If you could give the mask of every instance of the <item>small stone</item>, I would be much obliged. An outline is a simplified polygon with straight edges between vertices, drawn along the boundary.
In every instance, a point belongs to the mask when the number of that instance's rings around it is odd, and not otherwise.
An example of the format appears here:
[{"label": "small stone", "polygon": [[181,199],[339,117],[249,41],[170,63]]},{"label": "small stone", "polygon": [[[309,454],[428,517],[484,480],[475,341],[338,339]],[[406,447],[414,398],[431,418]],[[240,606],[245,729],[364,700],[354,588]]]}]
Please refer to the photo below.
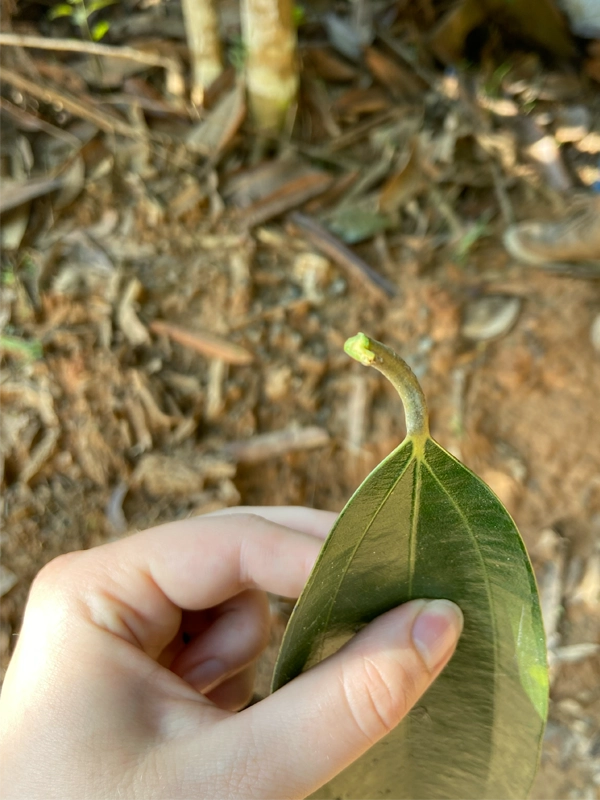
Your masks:
[{"label": "small stone", "polygon": [[11,571],[2,565],[0,565],[0,597],[4,596],[7,593],[15,586],[18,581],[18,577]]},{"label": "small stone", "polygon": [[600,313],[598,313],[593,320],[590,332],[590,336],[591,342],[595,350],[600,354]]},{"label": "small stone", "polygon": [[509,332],[516,322],[521,308],[521,298],[497,295],[479,298],[467,304],[464,314],[462,328],[462,333],[465,338],[477,341],[485,341],[498,338]]}]

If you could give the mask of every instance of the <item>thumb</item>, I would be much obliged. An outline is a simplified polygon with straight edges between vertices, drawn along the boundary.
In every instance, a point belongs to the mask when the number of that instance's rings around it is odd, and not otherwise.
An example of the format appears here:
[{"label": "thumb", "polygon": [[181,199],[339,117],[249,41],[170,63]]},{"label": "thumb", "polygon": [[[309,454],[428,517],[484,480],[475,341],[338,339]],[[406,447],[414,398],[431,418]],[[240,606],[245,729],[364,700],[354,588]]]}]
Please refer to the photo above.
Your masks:
[{"label": "thumb", "polygon": [[292,681],[265,700],[243,712],[252,734],[248,739],[258,749],[252,756],[258,764],[268,752],[270,765],[277,765],[277,769],[265,769],[261,776],[262,788],[256,796],[284,798],[305,797],[341,771],[396,726],[439,674],[453,653],[463,627],[463,617],[459,607],[447,600],[415,600],[384,614],[371,623],[337,653]]}]

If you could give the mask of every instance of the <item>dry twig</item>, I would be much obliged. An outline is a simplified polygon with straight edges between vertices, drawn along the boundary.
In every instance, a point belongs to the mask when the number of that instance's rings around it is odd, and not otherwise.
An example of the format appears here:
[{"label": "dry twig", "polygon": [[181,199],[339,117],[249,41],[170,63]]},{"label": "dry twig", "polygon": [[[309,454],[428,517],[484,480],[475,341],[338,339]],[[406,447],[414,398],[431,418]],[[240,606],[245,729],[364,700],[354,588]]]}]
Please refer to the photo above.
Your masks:
[{"label": "dry twig", "polygon": [[258,463],[296,451],[312,449],[325,446],[330,440],[328,432],[324,429],[317,427],[311,426],[306,428],[278,431],[256,435],[250,439],[231,442],[226,445],[225,454],[238,463]]},{"label": "dry twig", "polygon": [[254,360],[253,354],[239,345],[230,342],[217,335],[211,333],[198,331],[190,331],[163,321],[155,320],[150,325],[150,330],[157,335],[165,335],[179,344],[210,358],[220,359],[226,363],[236,365],[247,365]]},{"label": "dry twig", "polygon": [[90,41],[62,38],[51,38],[32,35],[25,35],[7,32],[0,32],[0,45],[61,51],[68,51],[132,61],[149,66],[160,67],[171,73],[181,74],[181,69],[176,60],[166,57],[124,46],[113,46]]},{"label": "dry twig", "polygon": [[298,212],[293,212],[289,217],[292,224],[298,227],[303,235],[321,252],[325,254],[341,267],[349,276],[357,280],[371,292],[381,298],[394,297],[396,293],[394,285],[384,277],[375,272],[369,265],[353,252],[315,220]]}]

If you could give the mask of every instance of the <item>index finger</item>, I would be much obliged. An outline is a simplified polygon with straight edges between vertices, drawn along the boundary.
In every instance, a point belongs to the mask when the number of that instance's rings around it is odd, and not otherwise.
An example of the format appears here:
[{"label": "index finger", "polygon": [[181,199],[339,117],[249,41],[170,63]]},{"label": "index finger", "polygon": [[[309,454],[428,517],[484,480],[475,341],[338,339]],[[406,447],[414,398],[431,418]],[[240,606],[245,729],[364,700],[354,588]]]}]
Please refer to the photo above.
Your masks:
[{"label": "index finger", "polygon": [[[86,602],[94,624],[136,644],[150,654],[160,652],[176,635],[182,610],[200,610],[214,607],[249,587],[296,598],[301,591],[322,545],[320,538],[285,526],[244,510],[238,513],[199,517],[167,524],[82,553],[73,554],[64,564],[69,575],[58,574],[58,586],[68,586],[68,594]],[[310,530],[324,525],[324,513],[303,509],[298,524]]]},{"label": "index finger", "polygon": [[[284,596],[297,597],[302,590],[322,545],[321,538],[287,526],[263,516],[269,509],[260,509],[260,515],[244,508],[229,514],[211,515],[168,524],[122,541],[131,548],[131,557],[141,558],[142,549],[147,570],[169,599],[182,609],[198,610],[214,606],[248,588],[256,588]],[[306,513],[300,521],[304,528],[315,528],[315,516]],[[270,509],[273,517],[278,518],[277,509]]]},{"label": "index finger", "polygon": [[254,514],[286,527],[312,535],[324,540],[338,518],[337,513],[298,506],[240,506],[219,510],[205,516],[212,517],[244,513]]}]

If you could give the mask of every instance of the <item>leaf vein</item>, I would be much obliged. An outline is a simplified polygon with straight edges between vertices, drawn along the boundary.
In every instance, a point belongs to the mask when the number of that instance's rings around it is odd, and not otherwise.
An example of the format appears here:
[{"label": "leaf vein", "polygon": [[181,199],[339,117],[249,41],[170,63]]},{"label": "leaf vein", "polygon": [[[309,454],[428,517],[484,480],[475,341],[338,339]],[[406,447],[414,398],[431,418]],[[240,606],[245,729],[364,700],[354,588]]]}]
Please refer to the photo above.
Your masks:
[{"label": "leaf vein", "polygon": [[424,457],[423,458],[423,464],[444,495],[446,496],[464,524],[473,541],[476,552],[481,562],[483,575],[493,628],[494,668],[493,674],[494,692],[493,697],[494,707],[496,706],[498,691],[498,666],[500,662],[498,648],[498,629],[495,610],[492,600],[492,594],[490,582],[486,569],[486,563],[480,548],[480,544],[474,531],[465,514],[450,493],[444,486]]}]

